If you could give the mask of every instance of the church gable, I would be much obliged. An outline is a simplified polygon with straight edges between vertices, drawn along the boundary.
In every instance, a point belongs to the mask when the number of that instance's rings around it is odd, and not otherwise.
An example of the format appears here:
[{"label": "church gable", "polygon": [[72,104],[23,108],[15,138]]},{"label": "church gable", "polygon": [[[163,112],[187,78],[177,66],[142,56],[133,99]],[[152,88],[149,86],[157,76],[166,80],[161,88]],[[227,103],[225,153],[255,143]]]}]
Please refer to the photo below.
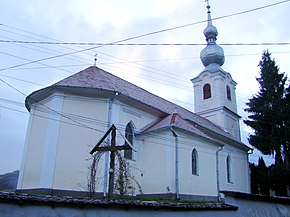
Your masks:
[{"label": "church gable", "polygon": [[182,118],[179,114],[175,113],[169,115],[164,118],[158,119],[160,120],[156,122],[142,130],[141,131],[138,135],[143,135],[152,132],[154,132],[167,129],[170,130],[173,126],[176,130],[177,129],[183,130],[189,133],[193,134],[210,141],[218,144],[222,144],[222,143],[209,136],[200,130],[196,128],[193,124]]}]

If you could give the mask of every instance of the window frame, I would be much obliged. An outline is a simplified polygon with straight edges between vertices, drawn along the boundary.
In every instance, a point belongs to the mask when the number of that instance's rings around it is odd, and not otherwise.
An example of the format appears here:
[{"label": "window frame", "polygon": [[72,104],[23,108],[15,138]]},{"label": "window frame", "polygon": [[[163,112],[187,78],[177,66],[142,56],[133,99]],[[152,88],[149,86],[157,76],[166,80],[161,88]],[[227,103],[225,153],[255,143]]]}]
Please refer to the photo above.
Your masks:
[{"label": "window frame", "polygon": [[[129,122],[126,126],[125,131],[125,137],[131,144],[133,147],[134,139],[134,127],[132,123],[133,122]],[[124,150],[124,158],[129,160],[133,160],[133,151],[130,147],[130,149]],[[125,145],[127,145],[128,144],[126,140],[125,141]]]},{"label": "window frame", "polygon": [[228,84],[227,86],[226,84],[226,91],[227,99],[231,101],[232,99],[231,93],[231,89]]},{"label": "window frame", "polygon": [[192,175],[199,175],[199,168],[198,155],[197,150],[194,148],[192,151],[191,155],[191,159]]},{"label": "window frame", "polygon": [[203,99],[205,100],[211,98],[212,94],[211,96],[211,85],[209,83],[205,83],[207,84],[204,84],[203,89]]},{"label": "window frame", "polygon": [[227,178],[227,182],[229,183],[233,183],[232,178],[232,159],[230,155],[227,155],[226,162],[226,166]]}]

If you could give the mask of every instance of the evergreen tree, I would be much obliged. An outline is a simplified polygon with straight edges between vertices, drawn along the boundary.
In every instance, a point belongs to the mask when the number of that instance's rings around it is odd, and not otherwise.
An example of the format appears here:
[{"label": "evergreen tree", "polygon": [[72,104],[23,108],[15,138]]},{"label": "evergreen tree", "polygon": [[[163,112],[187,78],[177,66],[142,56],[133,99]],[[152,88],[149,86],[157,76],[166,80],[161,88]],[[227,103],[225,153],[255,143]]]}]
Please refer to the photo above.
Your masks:
[{"label": "evergreen tree", "polygon": [[257,194],[261,193],[259,191],[259,181],[258,172],[258,168],[254,163],[250,163],[249,165],[251,173],[251,193],[253,194]]},{"label": "evergreen tree", "polygon": [[[259,64],[260,70],[260,77],[256,79],[260,86],[259,92],[250,99],[246,104],[249,107],[244,110],[251,114],[244,122],[254,130],[254,134],[250,135],[248,139],[249,143],[266,155],[275,155],[275,165],[283,165],[285,158],[285,151],[289,151],[286,146],[285,141],[287,136],[285,130],[285,114],[284,116],[285,106],[282,106],[286,99],[285,94],[286,90],[285,85],[287,78],[284,73],[280,73],[278,66],[276,66],[275,60],[271,58],[271,54],[267,50],[262,54],[262,59]],[[286,117],[288,120],[290,117]],[[290,100],[290,96],[288,93],[289,98]]]},{"label": "evergreen tree", "polygon": [[257,174],[258,178],[259,188],[260,194],[265,195],[270,195],[270,187],[269,178],[268,169],[265,163],[263,158],[261,156],[258,161]]},{"label": "evergreen tree", "polygon": [[255,194],[270,195],[270,183],[268,169],[262,157],[258,159],[258,164],[257,166],[253,163],[250,164],[251,176],[251,193]]},{"label": "evergreen tree", "polygon": [[283,115],[284,125],[283,148],[284,164],[288,171],[289,173],[290,169],[290,83],[288,87],[286,90],[285,97],[283,103]]},{"label": "evergreen tree", "polygon": [[[248,119],[243,121],[254,130],[253,134],[248,137],[249,143],[266,155],[275,155],[275,164],[265,169],[262,162],[259,158],[259,165],[256,169],[258,179],[259,193],[268,194],[269,185],[274,190],[277,196],[287,196],[287,187],[290,188],[290,104],[290,84],[286,89],[286,84],[287,78],[284,73],[280,73],[278,67],[268,51],[264,51],[259,65],[260,69],[260,77],[256,79],[260,86],[259,92],[250,99],[245,110],[249,113]],[[269,180],[266,184],[260,179]]]},{"label": "evergreen tree", "polygon": [[287,191],[290,186],[289,187],[290,181],[290,175],[289,170],[285,169],[286,168],[280,165],[271,165],[269,168],[269,176],[271,187],[271,188],[275,190],[276,197],[277,196],[288,196],[288,192]]}]

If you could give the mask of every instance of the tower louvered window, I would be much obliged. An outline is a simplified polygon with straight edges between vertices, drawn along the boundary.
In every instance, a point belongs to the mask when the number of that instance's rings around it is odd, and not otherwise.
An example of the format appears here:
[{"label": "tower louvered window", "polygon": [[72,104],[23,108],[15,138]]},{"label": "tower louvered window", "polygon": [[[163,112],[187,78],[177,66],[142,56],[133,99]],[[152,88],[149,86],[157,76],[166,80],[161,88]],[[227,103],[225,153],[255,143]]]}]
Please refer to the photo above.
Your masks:
[{"label": "tower louvered window", "polygon": [[203,87],[203,98],[206,99],[211,98],[211,85],[208,83],[206,83]]},{"label": "tower louvered window", "polygon": [[227,99],[231,101],[231,90],[229,86],[227,85],[226,87]]}]

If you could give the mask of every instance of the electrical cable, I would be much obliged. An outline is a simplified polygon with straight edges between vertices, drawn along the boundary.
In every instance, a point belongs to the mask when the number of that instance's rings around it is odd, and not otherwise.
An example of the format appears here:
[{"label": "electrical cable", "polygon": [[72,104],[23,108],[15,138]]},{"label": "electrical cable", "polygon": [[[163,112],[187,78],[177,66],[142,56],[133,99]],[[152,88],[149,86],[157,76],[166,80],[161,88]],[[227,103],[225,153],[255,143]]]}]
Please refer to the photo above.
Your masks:
[{"label": "electrical cable", "polygon": [[[0,69],[0,71],[4,71],[6,70],[15,68],[31,64],[47,60],[49,60],[66,56],[91,50],[103,47],[109,45],[120,43],[131,40],[135,39],[165,32],[190,26],[195,25],[201,23],[207,22],[207,20],[203,20],[205,21],[200,21],[188,24],[182,25],[175,27],[165,29],[151,32],[131,37],[126,38],[102,45],[92,47],[72,52],[44,58],[42,58],[29,62],[12,66]],[[286,1],[282,1],[267,5],[244,11],[226,15],[212,19],[213,20],[217,20],[226,18],[251,12],[258,10],[263,9],[284,3],[289,2],[290,0],[284,0]],[[1,26],[7,26],[2,23]]]},{"label": "electrical cable", "polygon": [[[37,117],[43,118],[49,120],[55,121],[73,126],[80,127],[84,128],[83,127],[85,126],[79,124],[65,121],[57,119],[58,118],[53,118],[38,114],[32,114],[25,111],[23,111],[16,109],[0,105],[1,108],[4,108],[13,111],[26,114],[27,115],[31,115]],[[159,141],[152,141],[151,143],[162,146],[174,148],[174,145],[168,145],[168,142],[170,142],[170,140],[168,140],[168,137],[157,135],[152,135],[152,132],[150,138],[154,138],[158,140]],[[190,143],[183,140],[180,140],[180,144],[184,145],[186,147],[180,147],[181,150],[192,151],[195,147],[193,143]],[[208,151],[202,150],[200,149],[207,149],[205,148],[199,148],[199,153],[207,154],[211,155],[215,155],[216,154]],[[124,132],[126,127],[122,125],[118,125],[118,129],[120,129]],[[107,125],[107,123],[105,123],[101,125],[97,124],[95,125],[102,127],[106,127]],[[233,156],[231,157],[234,159],[242,159],[244,158]],[[179,134],[179,138],[184,139],[186,140],[187,138],[180,135]],[[263,156],[270,159],[273,159],[269,156]],[[104,134],[106,132],[104,131],[98,131]]]},{"label": "electrical cable", "polygon": [[[65,116],[66,117],[70,118],[70,120],[74,120],[81,121],[88,124],[95,124],[102,127],[106,128],[107,126],[107,122],[94,118],[86,116],[84,116],[76,114],[60,112],[55,113],[55,111],[51,109],[47,109],[49,108],[46,106],[43,108],[40,107],[36,110],[39,112],[50,115],[52,114],[57,116],[61,115],[60,114]],[[3,101],[7,103],[14,104],[18,104],[18,106],[22,104],[23,106],[23,103],[6,99],[0,98],[0,101]],[[123,130],[125,130],[126,126],[127,125],[118,124],[118,127]],[[270,124],[275,125],[274,123],[266,122],[264,122]],[[247,133],[249,132],[241,131],[239,132],[243,133]],[[78,126],[82,126],[82,127],[84,126],[80,125]],[[274,137],[271,138],[275,139]],[[119,104],[120,106],[122,105],[120,104]]]},{"label": "electrical cable", "polygon": [[[208,44],[204,43],[116,43],[112,44],[108,43],[103,43],[83,42],[55,42],[35,41],[31,41],[11,40],[0,40],[0,43],[9,43],[28,44],[32,44],[53,45],[57,45],[61,44],[62,45],[88,45],[109,46],[205,46]],[[265,46],[263,45],[271,46],[275,45],[276,46],[286,45],[290,45],[290,42],[262,42],[258,43],[219,43],[219,45],[228,46]]]},{"label": "electrical cable", "polygon": [[[153,68],[153,67],[144,66],[145,65],[137,64],[140,65],[144,67],[151,68],[158,71],[165,72],[165,71]],[[166,76],[168,79],[168,72],[166,72],[166,75],[163,75],[159,73],[161,76]],[[174,80],[179,79],[180,75],[178,78],[173,78]],[[171,73],[171,74],[175,76],[175,74]],[[108,55],[109,56],[113,57],[114,56]],[[117,58],[123,60],[125,59]],[[185,88],[183,86],[180,87]],[[72,72],[71,72],[69,73],[74,73]],[[154,78],[153,81],[155,81]],[[167,83],[165,82],[164,82],[165,84]],[[240,95],[239,98],[241,97]],[[245,97],[244,99],[246,99]],[[147,76],[146,77],[147,79]],[[191,92],[191,89],[190,90]]]}]

